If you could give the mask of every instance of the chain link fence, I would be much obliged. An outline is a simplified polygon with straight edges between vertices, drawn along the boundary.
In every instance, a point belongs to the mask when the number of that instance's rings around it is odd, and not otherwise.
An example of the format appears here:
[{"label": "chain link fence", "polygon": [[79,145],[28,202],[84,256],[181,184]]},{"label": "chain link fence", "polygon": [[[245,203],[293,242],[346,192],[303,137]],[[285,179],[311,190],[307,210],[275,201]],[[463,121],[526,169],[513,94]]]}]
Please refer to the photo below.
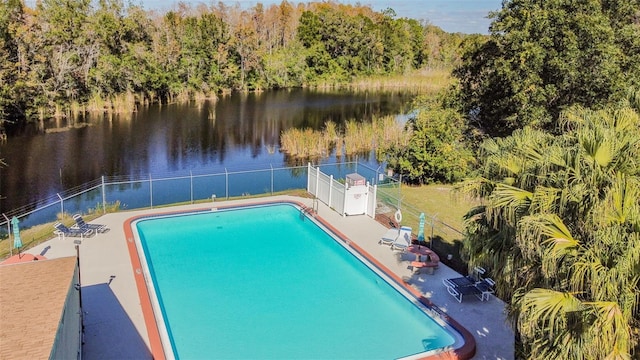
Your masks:
[{"label": "chain link fence", "polygon": [[[463,231],[438,219],[437,215],[430,213],[411,204],[411,199],[407,199],[403,196],[401,182],[396,178],[383,174],[379,174],[379,181],[377,185],[377,199],[376,220],[391,227],[398,227],[402,224],[412,227],[413,234],[417,235],[419,231],[420,215],[425,214],[424,233],[424,240],[422,244],[436,251],[440,256],[442,262],[459,272],[466,273],[467,269],[467,264],[461,257],[462,240],[464,236]],[[401,216],[401,222],[397,222],[396,215],[399,209]]]},{"label": "chain link fence", "polygon": [[[187,204],[233,198],[271,195],[288,191],[307,189],[308,166],[274,168],[271,164],[269,168],[245,171],[227,171],[216,173],[201,173],[193,172],[164,175],[124,176],[105,176],[59,193],[31,204],[3,213],[0,222],[0,260],[13,252],[11,241],[11,218],[16,217],[19,222],[24,247],[29,247],[51,238],[53,234],[53,223],[60,221],[69,225],[73,224],[72,215],[76,213],[97,216],[110,212],[160,207],[179,204]],[[416,234],[420,213],[426,213],[425,237],[436,250],[441,239],[456,239],[462,237],[460,231],[440,221],[423,210],[415,208],[403,200],[400,183],[397,179],[381,171],[382,165],[375,169],[357,161],[315,165],[324,173],[343,180],[351,173],[357,173],[365,178],[371,185],[377,185],[376,219],[390,226],[398,226],[393,216],[399,208],[402,212],[403,224],[414,224]],[[452,250],[444,248],[440,253],[447,254]]]}]

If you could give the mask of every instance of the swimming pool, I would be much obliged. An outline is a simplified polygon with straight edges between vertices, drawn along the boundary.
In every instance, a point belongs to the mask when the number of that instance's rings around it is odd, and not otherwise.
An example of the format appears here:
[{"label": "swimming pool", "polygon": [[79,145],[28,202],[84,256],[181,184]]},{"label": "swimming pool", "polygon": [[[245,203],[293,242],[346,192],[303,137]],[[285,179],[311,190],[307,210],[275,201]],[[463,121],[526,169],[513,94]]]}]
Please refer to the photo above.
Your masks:
[{"label": "swimming pool", "polygon": [[332,358],[398,358],[449,347],[460,346],[461,336],[444,322],[434,320],[427,314],[428,310],[374,267],[366,265],[363,258],[289,203],[167,216],[140,220],[135,223],[148,272],[157,301],[158,317],[176,358],[271,358],[275,359]]}]

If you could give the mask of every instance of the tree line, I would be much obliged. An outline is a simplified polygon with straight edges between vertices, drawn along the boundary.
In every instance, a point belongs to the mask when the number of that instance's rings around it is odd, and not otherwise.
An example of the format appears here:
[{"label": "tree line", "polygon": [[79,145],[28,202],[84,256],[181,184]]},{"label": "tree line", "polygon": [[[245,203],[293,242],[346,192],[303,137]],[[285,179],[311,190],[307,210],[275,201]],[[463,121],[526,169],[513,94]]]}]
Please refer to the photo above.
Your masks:
[{"label": "tree line", "polygon": [[470,36],[462,43],[463,58],[453,71],[456,82],[440,98],[416,103],[416,115],[408,124],[414,135],[408,146],[388,155],[391,163],[411,183],[454,182],[461,194],[475,196],[481,205],[466,213],[462,255],[471,267],[483,265],[497,282],[496,294],[507,302],[507,312],[516,334],[516,359],[633,359],[640,353],[640,1],[610,0],[504,0],[502,9],[491,15],[490,36]]},{"label": "tree line", "polygon": [[26,7],[22,0],[6,0],[0,6],[0,121],[21,122],[87,111],[130,111],[140,104],[209,98],[224,92],[325,85],[348,82],[355,76],[398,74],[414,69],[451,63],[461,36],[449,34],[432,25],[412,19],[400,18],[390,9],[378,13],[367,6],[322,2],[294,4],[286,1],[269,6],[258,4],[248,9],[223,4],[190,6],[180,3],[165,13],[149,11],[121,0],[40,0],[34,8]]},{"label": "tree line", "polygon": [[407,123],[412,135],[407,145],[387,154],[391,166],[413,184],[437,182],[455,183],[460,194],[475,197],[481,205],[466,213],[462,255],[470,267],[483,266],[496,281],[496,294],[507,303],[508,317],[516,333],[516,359],[631,359],[639,356],[640,352],[640,1],[598,0],[505,0],[502,9],[491,14],[490,36],[467,36],[461,45],[462,58],[451,72],[457,81],[438,98],[418,98],[414,117]]},{"label": "tree line", "polygon": [[453,67],[454,84],[437,97],[419,97],[415,103],[415,116],[407,122],[408,142],[385,153],[389,164],[407,181],[415,184],[435,182],[458,183],[459,190],[482,199],[481,206],[468,211],[463,253],[471,266],[485,266],[497,281],[497,295],[508,303],[509,317],[516,332],[516,358],[629,359],[640,353],[640,115],[640,0],[507,0],[491,17],[490,36],[448,34],[427,23],[397,18],[391,9],[376,13],[368,7],[327,2],[302,4],[257,5],[248,9],[221,4],[193,8],[183,5],[163,14],[113,0],[41,0],[33,10],[18,0],[0,2],[0,119],[17,122],[51,116],[80,105],[95,107],[96,111],[112,111],[119,99],[128,99],[125,109],[143,103],[209,97],[227,91],[328,85],[348,82],[355,76],[398,74],[430,66]]}]

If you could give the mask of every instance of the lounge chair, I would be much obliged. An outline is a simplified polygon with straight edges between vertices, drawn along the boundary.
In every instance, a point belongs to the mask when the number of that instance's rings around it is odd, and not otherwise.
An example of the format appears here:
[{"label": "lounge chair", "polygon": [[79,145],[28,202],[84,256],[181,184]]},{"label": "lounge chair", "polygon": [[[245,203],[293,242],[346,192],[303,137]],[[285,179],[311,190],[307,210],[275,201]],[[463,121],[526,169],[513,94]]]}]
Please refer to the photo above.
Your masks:
[{"label": "lounge chair", "polygon": [[391,245],[396,239],[399,235],[399,230],[394,228],[395,229],[389,229],[381,238],[378,242],[378,244]]},{"label": "lounge chair", "polygon": [[54,229],[54,234],[58,235],[58,237],[63,239],[67,236],[72,237],[78,237],[83,238],[92,236],[95,232],[91,229],[70,228],[61,223],[58,222],[54,224],[55,231]]},{"label": "lounge chair", "polygon": [[398,236],[391,245],[391,250],[399,250],[404,251],[411,245],[412,239],[412,228],[407,226],[401,226],[400,232]]},{"label": "lounge chair", "polygon": [[464,296],[473,295],[477,297],[478,299],[483,300],[484,297],[482,291],[475,286],[471,285],[472,286],[465,286],[459,287],[447,286],[447,291],[460,303],[462,303]]},{"label": "lounge chair", "polygon": [[468,275],[455,278],[444,279],[443,282],[446,285],[455,287],[470,286],[475,284],[483,280],[481,276],[485,273],[485,269],[480,267],[475,267],[472,272]]},{"label": "lounge chair", "polygon": [[[464,295],[474,295],[482,301],[489,300],[489,295],[494,292],[495,282],[490,278],[480,279],[478,274],[484,273],[484,269],[476,267],[470,276],[467,276],[455,278],[443,279],[442,281],[448,291],[458,302],[462,302]],[[478,278],[474,277],[474,274],[478,276]]]},{"label": "lounge chair", "polygon": [[482,293],[481,301],[484,301],[489,299],[489,295],[494,293],[495,283],[491,278],[485,278],[475,284],[475,287],[479,289]]},{"label": "lounge chair", "polygon": [[478,266],[476,266],[471,273],[467,277],[473,281],[476,282],[482,281],[483,278],[482,277],[486,272],[487,271],[483,268]]},{"label": "lounge chair", "polygon": [[76,228],[78,229],[87,230],[87,229],[95,231],[97,233],[102,233],[106,232],[110,230],[106,225],[86,223],[80,214],[76,214],[72,216],[76,223],[75,225],[70,228],[72,229]]},{"label": "lounge chair", "polygon": [[442,281],[445,286],[450,287],[456,288],[459,287],[466,287],[475,285],[475,281],[470,278],[471,277],[465,276],[461,276],[463,277],[460,277],[444,279]]}]

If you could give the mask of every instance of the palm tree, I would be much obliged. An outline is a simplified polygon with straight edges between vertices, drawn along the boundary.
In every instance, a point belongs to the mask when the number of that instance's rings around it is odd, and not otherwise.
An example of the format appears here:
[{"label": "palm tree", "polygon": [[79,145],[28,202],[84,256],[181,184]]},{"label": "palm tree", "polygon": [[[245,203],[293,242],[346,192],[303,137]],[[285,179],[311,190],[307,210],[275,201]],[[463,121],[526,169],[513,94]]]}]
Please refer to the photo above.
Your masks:
[{"label": "palm tree", "polygon": [[497,292],[504,299],[510,300],[509,314],[521,340],[523,357],[541,359],[555,358],[572,359],[629,359],[638,352],[640,288],[640,176],[640,116],[630,108],[595,111],[576,108],[563,113],[561,124],[565,131],[560,137],[527,128],[517,131],[510,137],[486,141],[482,146],[483,177],[465,182],[460,188],[483,199],[485,205],[471,210],[466,216],[467,236],[464,242],[464,250],[471,266],[481,265],[491,269],[498,284]]}]

